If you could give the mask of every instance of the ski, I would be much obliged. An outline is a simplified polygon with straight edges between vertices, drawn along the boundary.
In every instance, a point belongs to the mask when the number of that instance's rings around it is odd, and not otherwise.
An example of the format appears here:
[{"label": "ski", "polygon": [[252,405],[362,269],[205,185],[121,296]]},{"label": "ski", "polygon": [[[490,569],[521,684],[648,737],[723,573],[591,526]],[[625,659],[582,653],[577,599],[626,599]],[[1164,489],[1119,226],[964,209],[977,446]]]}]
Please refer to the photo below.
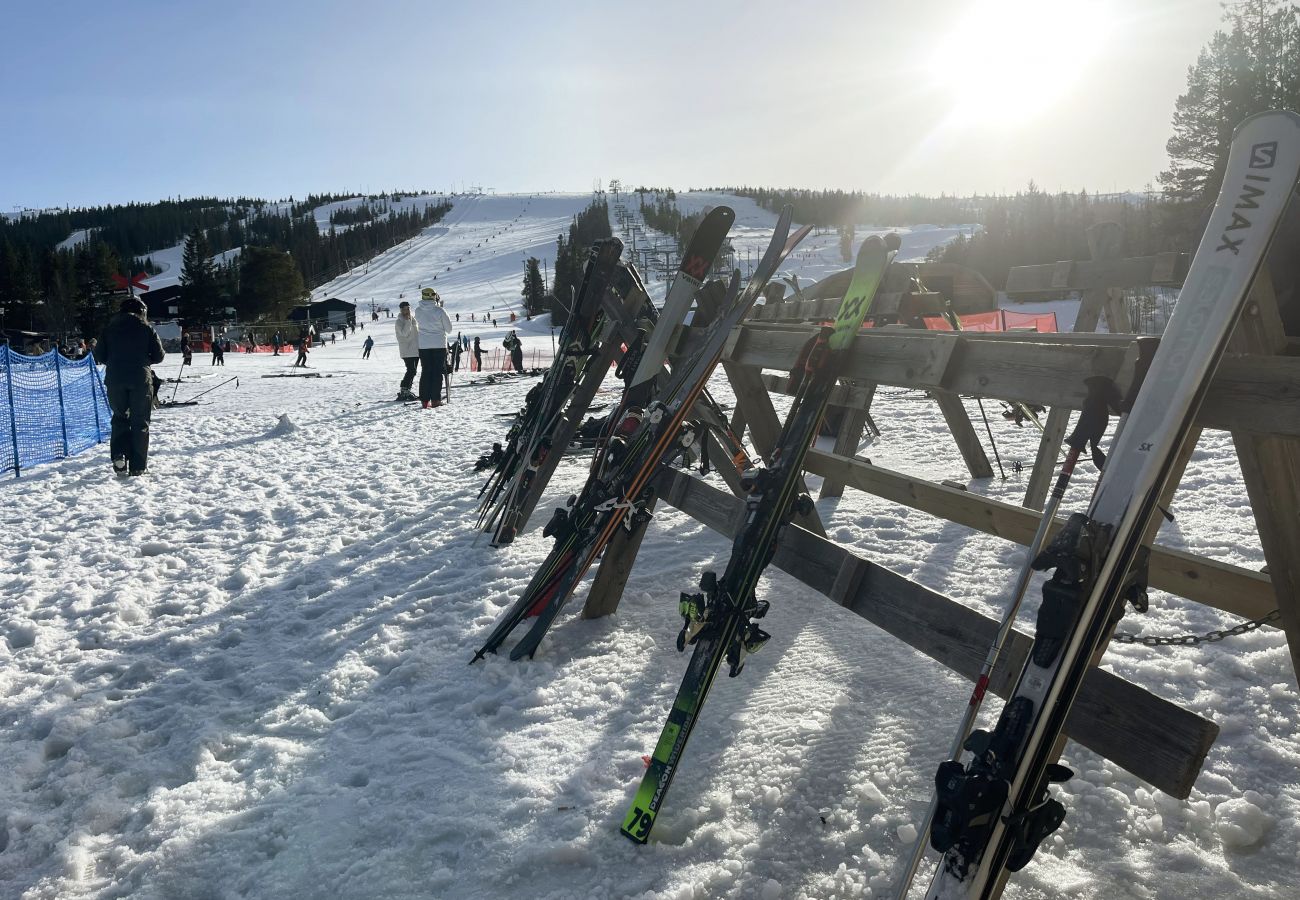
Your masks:
[{"label": "ski", "polygon": [[1287,111],[1250,116],[1234,133],[1220,194],[1142,387],[1112,449],[1086,513],[1075,513],[1034,561],[1034,569],[1054,572],[1044,585],[1030,655],[992,731],[975,730],[964,743],[970,762],[943,762],[935,777],[938,806],[929,841],[944,855],[926,895],[930,900],[992,900],[1000,895],[1006,874],[1027,866],[1042,841],[1060,827],[1066,807],[1049,792],[1050,783],[1065,781],[1074,773],[1055,762],[1055,750],[1067,716],[1085,675],[1099,660],[1127,603],[1145,604],[1144,535],[1175,462],[1300,175],[1300,116]]},{"label": "ski", "polygon": [[622,825],[621,832],[635,842],[646,843],[713,681],[725,660],[733,677],[741,672],[746,656],[761,647],[769,637],[755,623],[767,613],[768,601],[756,599],[754,588],[775,551],[778,536],[794,510],[811,507],[811,498],[798,492],[803,461],[818,429],[844,359],[865,318],[898,243],[894,234],[892,248],[879,236],[868,237],[860,247],[852,277],[833,324],[822,327],[801,353],[792,375],[797,384],[795,398],[768,466],[747,474],[746,515],[722,578],[708,571],[700,578],[701,593],[682,594],[679,607],[684,623],[676,642],[680,651],[693,644],[691,659],[648,767]]},{"label": "ski", "polygon": [[[695,294],[712,268],[735,218],[734,210],[726,206],[718,206],[705,215],[682,254],[680,266],[659,314],[660,322],[674,324],[683,321]],[[651,334],[630,383],[630,387],[636,387],[658,375],[662,367],[672,329],[657,325]]]},{"label": "ski", "polygon": [[[503,510],[483,509],[479,527],[488,519],[494,546],[508,544],[526,523],[554,468],[555,460],[547,461],[557,444],[568,445],[564,434],[565,422],[573,421],[575,429],[583,412],[571,409],[560,419],[566,404],[554,402],[528,419],[528,429],[534,438],[534,450],[528,454],[506,452],[502,468],[508,473],[500,477],[501,486],[491,495],[494,505],[503,491],[509,498]],[[629,353],[639,352],[640,366],[649,370],[651,378],[662,366],[662,357],[673,328],[682,320],[700,283],[696,273],[708,274],[734,220],[734,212],[727,206],[715,208],[706,216],[688,244],[663,312],[659,314],[660,325],[652,331],[649,345],[643,350],[632,350],[635,325],[627,326],[623,335],[629,346]],[[585,309],[587,316],[610,315],[610,307],[589,306]],[[587,294],[587,301],[599,304],[599,294]],[[603,373],[612,357],[595,367]],[[647,301],[646,310],[653,319],[653,305]],[[637,288],[644,290],[637,277],[633,275]]]},{"label": "ski", "polygon": [[555,539],[554,547],[519,599],[503,614],[472,662],[495,650],[525,617],[536,616],[535,624],[511,651],[511,659],[531,656],[585,572],[629,514],[633,515],[632,526],[643,516],[651,480],[665,454],[680,439],[681,423],[703,390],[730,335],[784,259],[812,229],[806,225],[790,236],[791,209],[782,212],[772,240],[748,286],[741,292],[738,272],[734,272],[722,305],[725,311],[706,329],[698,347],[684,357],[689,360],[674,373],[659,398],[644,409],[627,407],[613,426],[613,434],[596,455],[588,480],[579,496],[571,499],[569,509],[557,509],[543,533]]}]

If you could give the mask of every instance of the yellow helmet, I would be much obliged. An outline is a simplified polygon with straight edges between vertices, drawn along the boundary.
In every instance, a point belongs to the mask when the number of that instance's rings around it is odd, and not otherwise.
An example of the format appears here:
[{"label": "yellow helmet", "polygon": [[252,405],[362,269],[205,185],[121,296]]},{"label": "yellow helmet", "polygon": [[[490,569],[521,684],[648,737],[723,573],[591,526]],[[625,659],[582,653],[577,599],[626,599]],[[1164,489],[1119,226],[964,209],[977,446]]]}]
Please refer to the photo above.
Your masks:
[{"label": "yellow helmet", "polygon": [[426,287],[422,289],[421,294],[422,299],[430,300],[434,300],[438,299],[438,295],[435,290],[430,287]]}]

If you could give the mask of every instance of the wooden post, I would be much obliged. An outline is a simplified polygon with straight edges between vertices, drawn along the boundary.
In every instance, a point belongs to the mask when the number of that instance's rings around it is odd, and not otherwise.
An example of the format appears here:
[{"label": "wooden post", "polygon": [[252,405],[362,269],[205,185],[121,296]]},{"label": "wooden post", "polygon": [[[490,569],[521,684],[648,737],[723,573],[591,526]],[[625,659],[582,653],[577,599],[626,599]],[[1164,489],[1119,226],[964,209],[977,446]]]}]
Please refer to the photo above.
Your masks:
[{"label": "wooden post", "polygon": [[[1300,685],[1300,510],[1300,438],[1233,431],[1232,435],[1281,616],[1280,624],[1287,636],[1296,682]],[[1256,354],[1280,353],[1288,343],[1270,278],[1266,272],[1260,272],[1230,346],[1233,351]],[[1293,248],[1277,248],[1274,252],[1294,252]]]},{"label": "wooden post", "polygon": [[[1053,407],[1048,414],[1022,505],[1029,509],[1041,510],[1044,506],[1071,414],[1071,409]],[[1118,313],[1113,319],[1110,314],[1111,305],[1122,307],[1120,302],[1113,303],[1108,288],[1100,287],[1083,291],[1072,332],[1095,332],[1103,311],[1107,312],[1107,321],[1111,331],[1117,333]],[[1091,226],[1087,231],[1090,252],[1095,263],[1118,258],[1122,231],[1117,222],[1102,222]],[[1127,323],[1127,316],[1123,317],[1122,322]]]},{"label": "wooden post", "polygon": [[[876,390],[876,384],[861,385],[867,391],[867,397],[862,408],[844,408],[833,452],[843,456],[855,456],[864,431],[870,420],[869,410]],[[819,498],[836,497],[843,496],[844,482],[826,477],[823,482]]]},{"label": "wooden post", "polygon": [[945,419],[949,429],[973,479],[993,477],[993,470],[969,416],[959,396],[951,391],[935,389],[931,393]]}]

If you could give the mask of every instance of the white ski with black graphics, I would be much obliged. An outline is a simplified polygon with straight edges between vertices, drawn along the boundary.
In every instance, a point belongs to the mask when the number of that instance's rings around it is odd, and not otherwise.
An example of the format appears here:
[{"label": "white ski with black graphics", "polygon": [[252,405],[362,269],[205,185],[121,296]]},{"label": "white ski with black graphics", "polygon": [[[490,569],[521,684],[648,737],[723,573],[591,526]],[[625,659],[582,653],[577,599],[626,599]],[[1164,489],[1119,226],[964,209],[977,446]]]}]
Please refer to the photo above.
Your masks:
[{"label": "white ski with black graphics", "polygon": [[1087,513],[1074,515],[1035,561],[1035,569],[1055,571],[1044,587],[1031,653],[993,731],[974,731],[964,745],[972,759],[964,766],[954,759],[942,764],[936,776],[938,806],[930,841],[944,856],[926,895],[931,900],[992,900],[1000,895],[1006,871],[1018,871],[1065,818],[1065,807],[1049,793],[1049,784],[1071,778],[1070,770],[1054,762],[1054,749],[1081,683],[1109,641],[1127,600],[1140,600],[1145,589],[1143,537],[1171,471],[1300,176],[1300,116],[1290,112],[1269,112],[1250,117],[1234,133],[1221,192],[1164,334],[1125,426],[1117,437]]},{"label": "white ski with black graphics", "polygon": [[[679,323],[683,321],[695,294],[712,268],[735,218],[734,210],[726,206],[718,206],[708,212],[697,227],[695,234],[683,253],[679,269],[659,314],[660,321],[666,323]],[[656,327],[651,333],[629,386],[635,388],[654,378],[661,372],[671,333],[672,327]]]}]

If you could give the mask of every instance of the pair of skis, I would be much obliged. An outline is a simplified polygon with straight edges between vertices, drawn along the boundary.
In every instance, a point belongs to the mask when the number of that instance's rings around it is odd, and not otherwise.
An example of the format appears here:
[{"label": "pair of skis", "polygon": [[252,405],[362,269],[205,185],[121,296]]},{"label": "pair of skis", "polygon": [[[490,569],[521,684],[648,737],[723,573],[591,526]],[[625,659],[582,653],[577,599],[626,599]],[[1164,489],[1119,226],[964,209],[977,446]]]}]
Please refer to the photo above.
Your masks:
[{"label": "pair of skis", "polygon": [[[572,402],[552,402],[553,414],[541,417],[533,429],[533,449],[518,459],[522,467],[515,472],[503,507],[494,513],[488,529],[494,531],[494,545],[510,544],[517,532],[523,528],[558,461],[578,428],[582,415],[619,350],[619,338],[628,343],[628,353],[621,366],[628,366],[635,355],[637,364],[629,384],[629,394],[647,396],[652,390],[661,371],[672,328],[683,320],[694,295],[709,272],[734,221],[734,210],[722,205],[710,211],[701,222],[683,254],[677,276],[671,286],[662,312],[657,315],[633,267],[627,265],[611,276],[608,259],[591,274],[592,289],[583,291],[585,315],[598,317],[607,326],[600,339],[601,354],[583,370],[582,382],[569,390],[565,397]],[[601,286],[613,279],[621,298],[636,290],[646,297],[644,306],[636,316],[626,316],[620,302],[609,302]],[[648,321],[653,325],[648,342],[637,342],[638,320]],[[612,238],[601,246],[622,248],[622,243]]]},{"label": "pair of skis", "polygon": [[756,598],[755,590],[759,579],[775,551],[779,535],[795,511],[807,512],[813,503],[807,495],[798,493],[805,455],[815,437],[848,350],[861,327],[899,242],[896,235],[890,235],[892,246],[878,236],[867,237],[859,250],[853,275],[833,325],[823,327],[803,350],[792,374],[797,385],[795,397],[768,466],[748,475],[745,519],[722,577],[707,571],[700,580],[701,593],[682,594],[679,607],[684,623],[677,642],[679,651],[693,644],[691,659],[646,772],[620,830],[632,840],[643,844],[648,838],[709,691],[724,661],[733,677],[742,670],[746,657],[769,639],[756,623],[768,611],[768,601]]},{"label": "pair of skis", "polygon": [[788,208],[782,213],[772,240],[748,286],[741,292],[738,272],[734,272],[720,314],[653,402],[643,409],[629,406],[614,418],[613,433],[595,457],[587,483],[568,509],[558,509],[543,533],[555,539],[552,550],[519,599],[502,615],[473,661],[495,651],[525,618],[536,617],[532,628],[509,652],[512,659],[531,657],[581,579],[620,526],[635,527],[644,520],[651,495],[650,484],[664,458],[679,445],[683,435],[682,423],[701,395],[731,333],[783,261],[811,230],[809,225],[790,235],[792,211]]},{"label": "pair of skis", "polygon": [[[937,771],[934,821],[928,840],[944,856],[925,896],[931,900],[991,900],[999,896],[1007,874],[1026,866],[1040,845],[1064,821],[1065,809],[1048,788],[1073,774],[1055,762],[1056,748],[1069,711],[1087,672],[1101,658],[1127,602],[1145,603],[1144,537],[1211,380],[1300,175],[1300,115],[1272,111],[1247,118],[1234,133],[1220,194],[1171,316],[1133,405],[1117,434],[1086,513],[1073,514],[1049,545],[1028,557],[1015,592],[1021,594],[1032,570],[1053,572],[1044,586],[1029,658],[993,729],[966,733],[975,716],[967,714],[953,754]],[[1053,511],[1073,468],[1069,457],[1053,492]],[[970,703],[978,704],[987,681],[982,676]],[[909,868],[897,896],[906,896],[912,873]],[[963,764],[961,749],[971,755]]]}]

